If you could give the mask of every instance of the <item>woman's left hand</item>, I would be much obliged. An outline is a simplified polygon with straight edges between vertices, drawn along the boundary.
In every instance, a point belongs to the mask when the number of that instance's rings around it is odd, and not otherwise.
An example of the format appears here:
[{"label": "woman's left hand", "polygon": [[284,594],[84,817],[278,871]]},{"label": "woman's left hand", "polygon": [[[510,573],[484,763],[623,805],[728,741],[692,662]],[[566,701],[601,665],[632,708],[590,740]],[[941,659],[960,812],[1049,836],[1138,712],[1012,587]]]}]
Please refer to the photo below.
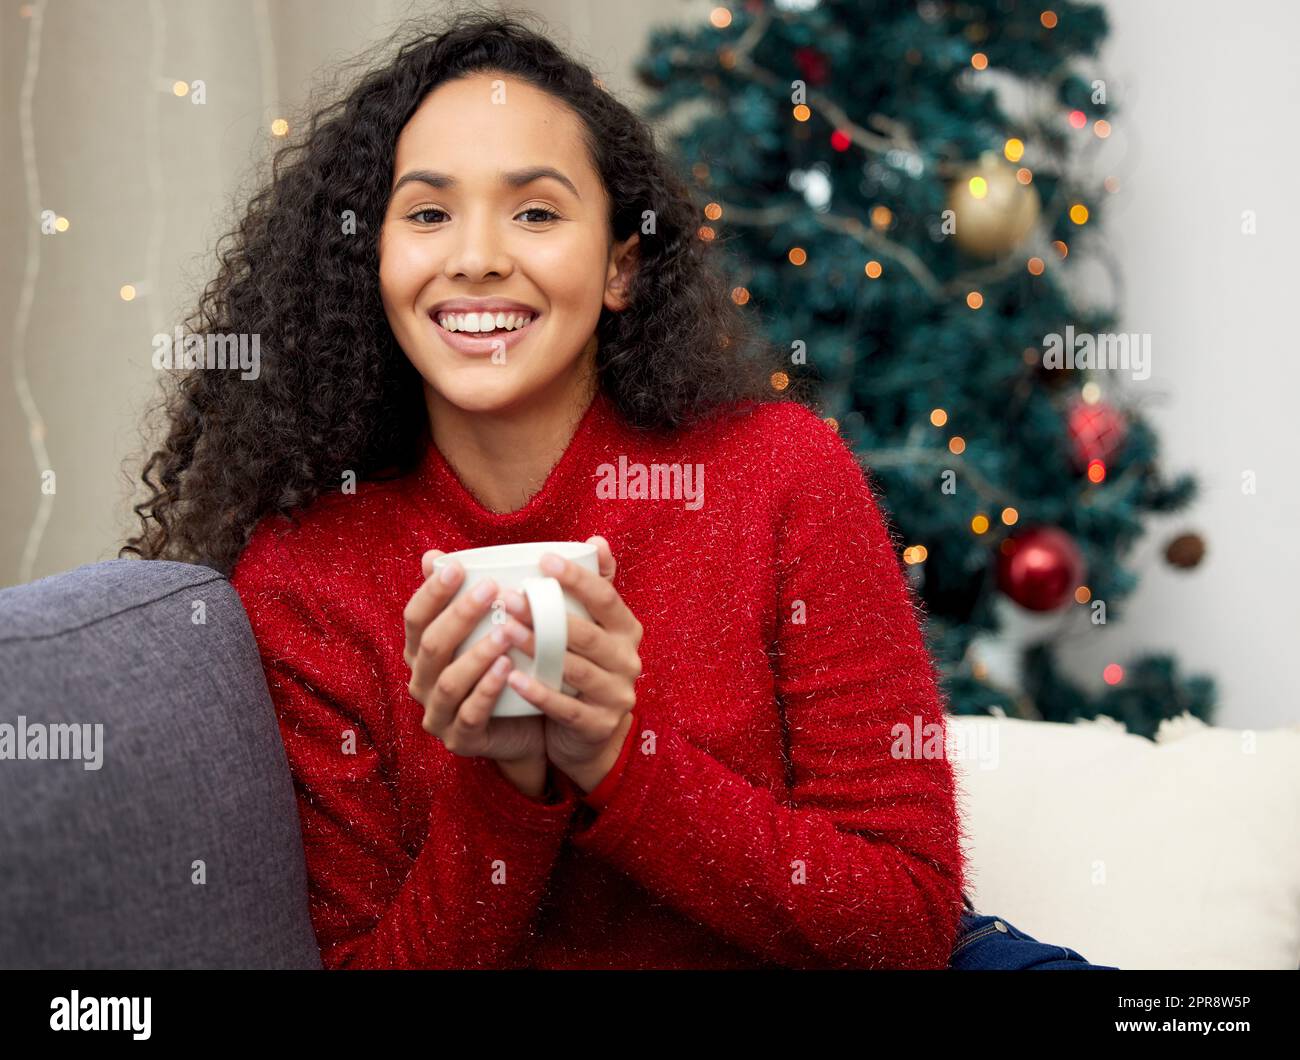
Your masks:
[{"label": "woman's left hand", "polygon": [[[544,713],[547,758],[585,791],[592,791],[615,764],[626,738],[636,700],[634,684],[643,671],[638,651],[644,630],[612,584],[616,563],[607,541],[599,536],[587,539],[598,546],[600,575],[563,558],[553,571],[543,560],[543,573],[556,578],[564,591],[583,603],[592,620],[569,614],[567,647],[563,669],[563,682],[578,690],[576,698],[549,688],[515,669],[509,680],[518,693]],[[507,631],[520,630],[519,648],[531,657],[535,650],[531,612],[525,596],[513,590],[504,594],[504,604],[515,621],[507,623]]]}]

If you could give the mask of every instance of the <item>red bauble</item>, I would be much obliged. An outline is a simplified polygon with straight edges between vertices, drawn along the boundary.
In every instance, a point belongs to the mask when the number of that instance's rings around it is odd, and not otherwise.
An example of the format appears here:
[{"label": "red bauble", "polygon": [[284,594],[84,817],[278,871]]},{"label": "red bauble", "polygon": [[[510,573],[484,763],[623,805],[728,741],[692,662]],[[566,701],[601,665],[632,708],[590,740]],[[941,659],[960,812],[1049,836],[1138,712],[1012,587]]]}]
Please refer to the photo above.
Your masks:
[{"label": "red bauble", "polygon": [[817,86],[824,83],[828,75],[829,61],[825,54],[813,47],[804,46],[794,49],[794,59],[802,74],[805,81],[812,86]]},{"label": "red bauble", "polygon": [[1073,457],[1080,470],[1086,469],[1092,460],[1099,460],[1108,465],[1112,458],[1121,448],[1126,438],[1127,429],[1124,417],[1110,405],[1104,402],[1088,403],[1079,398],[1074,398],[1070,403],[1067,416],[1067,422]]},{"label": "red bauble", "polygon": [[1057,527],[1044,526],[1027,528],[1005,539],[1000,550],[997,575],[999,589],[1021,606],[1034,611],[1050,611],[1059,609],[1071,599],[1073,592],[1084,578],[1084,565],[1081,552],[1071,537]]}]

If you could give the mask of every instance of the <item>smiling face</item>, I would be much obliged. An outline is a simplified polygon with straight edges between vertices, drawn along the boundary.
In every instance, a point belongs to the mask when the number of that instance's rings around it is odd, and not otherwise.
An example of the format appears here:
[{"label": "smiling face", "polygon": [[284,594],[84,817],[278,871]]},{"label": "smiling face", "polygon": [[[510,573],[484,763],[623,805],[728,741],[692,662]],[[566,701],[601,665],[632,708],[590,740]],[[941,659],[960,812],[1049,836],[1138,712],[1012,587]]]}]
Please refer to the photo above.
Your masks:
[{"label": "smiling face", "polygon": [[[381,299],[394,336],[424,380],[431,408],[445,402],[467,411],[500,409],[542,394],[584,385],[595,353],[595,330],[602,306],[618,312],[625,308],[637,235],[615,245],[609,226],[609,200],[581,138],[582,121],[561,101],[523,81],[493,72],[480,72],[439,86],[425,98],[398,137],[390,199],[379,240]],[[449,300],[495,300],[526,306],[537,315],[517,334],[476,338],[440,326],[434,308]]]}]

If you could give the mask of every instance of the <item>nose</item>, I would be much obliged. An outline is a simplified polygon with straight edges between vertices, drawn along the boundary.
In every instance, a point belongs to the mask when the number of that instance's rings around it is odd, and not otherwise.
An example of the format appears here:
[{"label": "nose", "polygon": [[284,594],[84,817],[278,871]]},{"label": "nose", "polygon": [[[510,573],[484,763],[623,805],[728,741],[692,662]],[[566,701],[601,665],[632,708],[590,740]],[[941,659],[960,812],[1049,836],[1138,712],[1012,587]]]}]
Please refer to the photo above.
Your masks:
[{"label": "nose", "polygon": [[496,219],[489,208],[467,208],[452,222],[444,272],[450,278],[462,278],[474,283],[489,277],[504,278],[512,269],[508,249]]}]

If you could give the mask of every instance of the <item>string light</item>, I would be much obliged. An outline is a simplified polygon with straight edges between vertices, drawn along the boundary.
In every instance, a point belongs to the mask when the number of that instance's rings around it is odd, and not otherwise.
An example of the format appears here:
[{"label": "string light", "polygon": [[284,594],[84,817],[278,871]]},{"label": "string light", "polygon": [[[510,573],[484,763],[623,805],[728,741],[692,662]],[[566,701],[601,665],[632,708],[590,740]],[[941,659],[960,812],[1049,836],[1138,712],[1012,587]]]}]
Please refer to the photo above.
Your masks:
[{"label": "string light", "polygon": [[718,220],[722,215],[722,207],[717,202],[710,202],[705,206],[704,211],[706,217],[712,220]]},{"label": "string light", "polygon": [[1124,672],[1122,666],[1113,663],[1106,666],[1103,672],[1103,680],[1110,685],[1116,685],[1121,683],[1124,676]]},{"label": "string light", "polygon": [[279,137],[283,137],[287,135],[289,129],[288,122],[282,118],[276,118],[271,124],[271,131],[274,136]]},{"label": "string light", "polygon": [[770,380],[770,384],[772,389],[779,392],[785,390],[789,385],[790,380],[788,374],[782,371],[777,371],[772,373]]},{"label": "string light", "polygon": [[981,71],[987,68],[988,64],[988,58],[983,52],[976,52],[971,57],[970,62],[973,68]]},{"label": "string light", "polygon": [[1018,522],[1019,516],[1017,509],[1013,507],[1006,507],[1001,512],[1000,517],[1004,525],[1010,526],[1014,525]]},{"label": "string light", "polygon": [[697,236],[701,241],[708,242],[714,239],[716,234],[714,229],[711,226],[703,225],[697,229]]},{"label": "string light", "polygon": [[788,253],[788,258],[790,262],[796,266],[802,266],[807,261],[807,253],[800,247],[793,247]]},{"label": "string light", "polygon": [[890,227],[893,219],[892,211],[886,206],[882,205],[878,205],[873,207],[870,213],[870,219],[872,226],[878,230],[884,230]]},{"label": "string light", "polygon": [[982,514],[978,514],[971,519],[970,527],[975,534],[983,534],[987,532],[990,524],[988,518]]},{"label": "string light", "polygon": [[1089,216],[1089,212],[1086,206],[1080,202],[1072,205],[1069,211],[1069,218],[1077,225],[1083,226],[1088,220]]},{"label": "string light", "polygon": [[1052,29],[1056,27],[1058,23],[1058,19],[1056,14],[1052,10],[1048,9],[1043,11],[1040,15],[1040,21],[1043,26],[1048,29]]},{"label": "string light", "polygon": [[960,436],[953,436],[949,441],[948,445],[949,451],[955,455],[959,455],[963,453],[966,447],[965,439]]},{"label": "string light", "polygon": [[1095,484],[1099,484],[1106,479],[1106,467],[1103,461],[1099,459],[1094,459],[1089,462],[1087,469],[1087,476],[1089,480]]},{"label": "string light", "polygon": [[867,261],[864,270],[865,274],[871,279],[876,279],[880,277],[883,271],[881,263],[875,260]]},{"label": "string light", "polygon": [[177,97],[183,97],[187,95],[189,91],[189,86],[187,82],[178,80],[173,83],[172,88],[173,95]]},{"label": "string light", "polygon": [[1080,585],[1075,589],[1074,597],[1077,603],[1084,604],[1091,600],[1091,592],[1088,586],[1084,585]]},{"label": "string light", "polygon": [[1022,167],[1017,170],[1016,177],[1017,181],[1022,185],[1029,185],[1032,181],[1032,170]]},{"label": "string light", "polygon": [[805,122],[809,119],[811,113],[810,108],[804,104],[799,104],[794,107],[792,113],[796,121]]},{"label": "string light", "polygon": [[[40,269],[42,239],[33,226],[28,226],[23,280],[18,292],[12,336],[12,375],[17,399],[27,423],[34,469],[40,473],[54,466],[45,443],[46,425],[28,381],[27,368],[27,332]],[[35,91],[43,34],[44,7],[25,6],[19,10],[20,17],[32,19],[27,33],[21,87],[18,93],[17,119],[27,205],[30,217],[38,212],[42,196],[35,154],[35,125],[32,103]],[[41,491],[35,516],[27,535],[18,569],[17,584],[32,580],[35,560],[54,502],[53,492]]]},{"label": "string light", "polygon": [[1103,119],[1099,119],[1094,123],[1093,130],[1097,137],[1103,139],[1108,138],[1111,132],[1111,126],[1109,122]]},{"label": "string light", "polygon": [[1101,388],[1097,382],[1090,380],[1083,385],[1081,389],[1081,397],[1084,402],[1088,404],[1095,404],[1100,400],[1101,392]]},{"label": "string light", "polygon": [[1009,162],[1019,162],[1024,152],[1024,143],[1019,139],[1014,137],[1007,140],[1004,145],[1004,155]]},{"label": "string light", "polygon": [[732,15],[729,9],[722,7],[716,7],[710,13],[709,19],[711,24],[714,28],[721,29],[727,28],[732,23]]},{"label": "string light", "polygon": [[902,555],[905,563],[909,565],[914,565],[924,562],[928,556],[928,550],[922,545],[915,545],[905,548]]},{"label": "string light", "polygon": [[731,290],[731,297],[734,303],[738,305],[744,305],[749,301],[750,293],[744,286],[737,286]]},{"label": "string light", "polygon": [[837,129],[832,132],[830,139],[830,143],[833,149],[839,152],[846,151],[851,145],[851,139],[847,134]]},{"label": "string light", "polygon": [[977,291],[970,291],[966,298],[966,302],[969,308],[976,310],[982,307],[984,299],[981,293]]},{"label": "string light", "polygon": [[1068,118],[1069,124],[1076,129],[1082,129],[1087,123],[1087,118],[1083,111],[1075,109],[1071,111]]},{"label": "string light", "polygon": [[942,427],[948,422],[948,415],[944,409],[940,408],[934,408],[930,414],[930,423],[936,427]]},{"label": "string light", "polygon": [[1035,256],[1028,259],[1027,265],[1027,269],[1030,274],[1037,276],[1042,274],[1045,269],[1045,264],[1041,258]]},{"label": "string light", "polygon": [[131,302],[136,296],[136,288],[130,284],[123,284],[119,290],[119,295],[122,301]]},{"label": "string light", "polygon": [[974,198],[979,199],[985,198],[988,192],[988,185],[986,179],[980,176],[975,176],[969,179],[969,189],[970,193]]},{"label": "string light", "polygon": [[1056,249],[1062,259],[1068,257],[1069,249],[1066,243],[1059,240],[1052,241],[1052,246]]}]

